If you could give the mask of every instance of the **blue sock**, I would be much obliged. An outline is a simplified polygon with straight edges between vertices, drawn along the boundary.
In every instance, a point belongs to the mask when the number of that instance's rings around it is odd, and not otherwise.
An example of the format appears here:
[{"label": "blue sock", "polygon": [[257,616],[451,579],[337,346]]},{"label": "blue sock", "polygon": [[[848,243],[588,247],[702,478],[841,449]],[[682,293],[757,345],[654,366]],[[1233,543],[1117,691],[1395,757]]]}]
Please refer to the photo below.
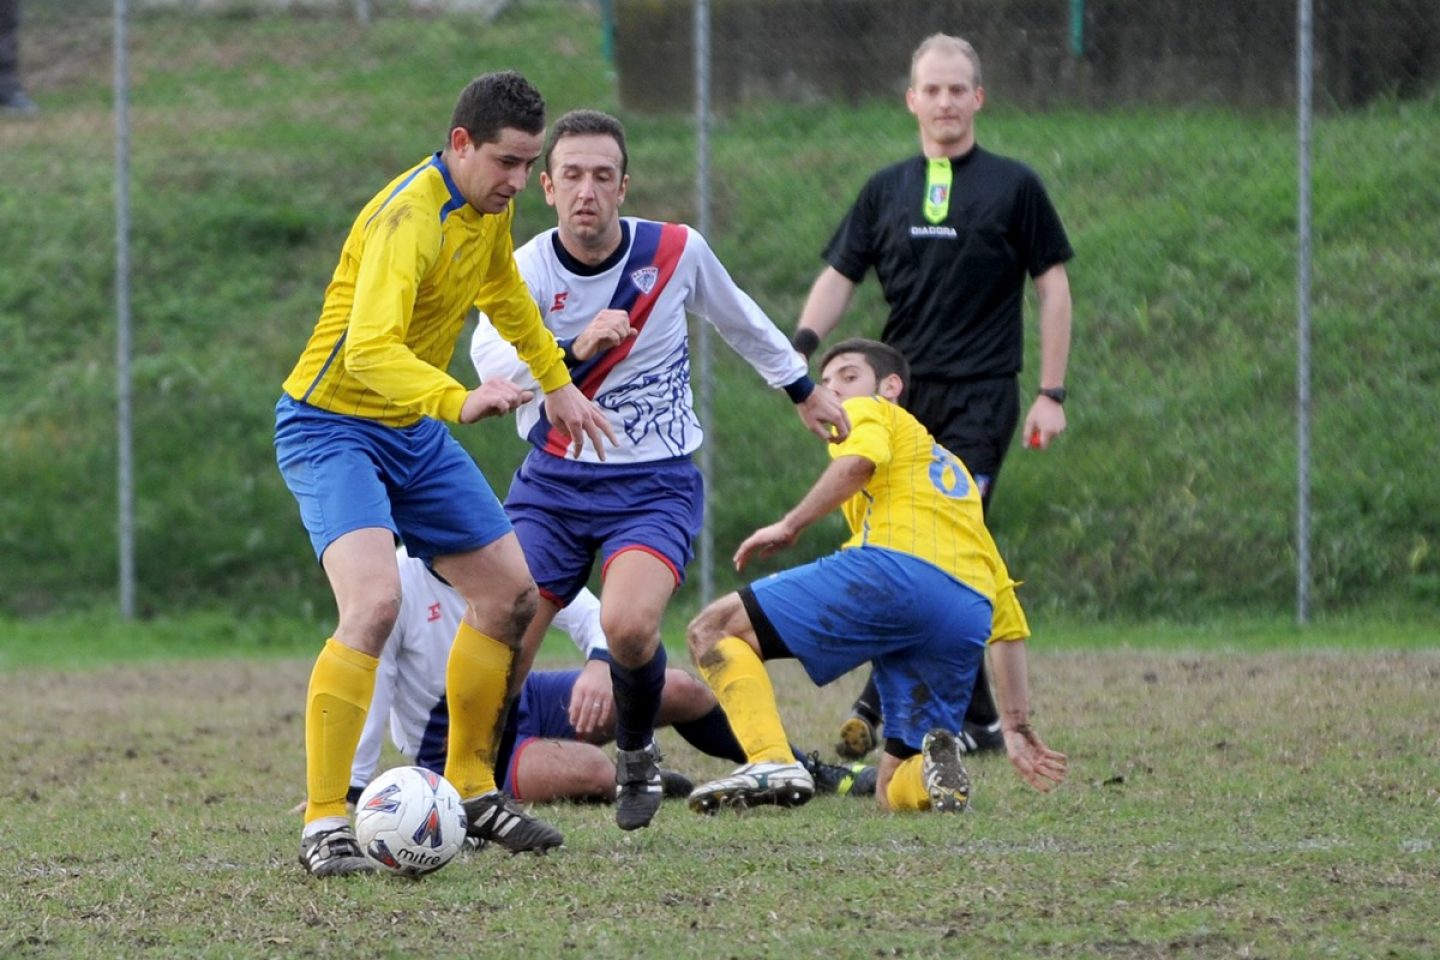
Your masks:
[{"label": "blue sock", "polygon": [[667,660],[665,649],[661,644],[649,663],[633,670],[613,661],[610,666],[617,718],[616,743],[618,749],[629,750],[643,749],[653,740],[654,725],[661,703]]},{"label": "blue sock", "polygon": [[746,763],[747,757],[731,729],[722,708],[717,704],[710,712],[695,720],[675,723],[674,728],[689,744],[705,754],[739,763]]}]

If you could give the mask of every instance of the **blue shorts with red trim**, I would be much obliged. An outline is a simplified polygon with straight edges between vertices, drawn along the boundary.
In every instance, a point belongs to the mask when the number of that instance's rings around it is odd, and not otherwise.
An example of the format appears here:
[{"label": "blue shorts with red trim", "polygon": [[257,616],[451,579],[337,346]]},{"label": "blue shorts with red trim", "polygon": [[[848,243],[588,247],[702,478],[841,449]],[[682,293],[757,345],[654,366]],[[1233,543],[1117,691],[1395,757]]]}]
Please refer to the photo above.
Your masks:
[{"label": "blue shorts with red trim", "polygon": [[703,511],[703,477],[689,457],[647,463],[615,465],[578,462],[532,450],[516,473],[504,504],[540,591],[560,606],[567,605],[588,581],[596,554],[601,557],[602,571],[620,551],[642,549],[664,562],[674,575],[677,588],[684,580],[684,570],[693,557],[693,541],[700,533]]},{"label": "blue shorts with red trim", "polygon": [[275,447],[280,471],[297,502],[317,559],[339,536],[363,528],[386,528],[403,540],[410,555],[425,560],[481,548],[510,532],[512,525],[477,464],[441,422],[427,417],[408,427],[396,428],[371,420],[325,411],[283,395],[276,407]]},{"label": "blue shorts with red trim", "polygon": [[573,688],[581,674],[581,669],[534,672],[525,677],[520,695],[512,709],[514,725],[513,745],[507,758],[498,758],[497,768],[504,774],[499,786],[517,799],[522,799],[515,791],[517,771],[521,755],[531,742],[540,739],[577,740],[578,736],[567,715]]},{"label": "blue shorts with red trim", "polygon": [[960,731],[991,626],[993,605],[986,598],[932,564],[904,553],[873,547],[848,548],[808,564],[766,577],[742,590],[742,598],[764,649],[767,635],[783,644],[819,686],[826,684],[868,661],[873,663],[886,737],[918,750],[926,733],[935,727]]}]

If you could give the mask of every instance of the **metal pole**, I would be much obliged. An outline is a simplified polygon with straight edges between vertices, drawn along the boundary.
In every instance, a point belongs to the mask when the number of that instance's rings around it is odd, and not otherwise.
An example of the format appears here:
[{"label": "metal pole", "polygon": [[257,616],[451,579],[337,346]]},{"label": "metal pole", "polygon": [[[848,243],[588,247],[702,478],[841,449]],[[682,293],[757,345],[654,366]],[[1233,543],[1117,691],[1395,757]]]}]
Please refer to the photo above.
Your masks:
[{"label": "metal pole", "polygon": [[[709,160],[710,92],[710,0],[696,0],[694,12],[694,39],[697,140],[697,229],[708,238],[710,222]],[[702,602],[707,604],[715,596],[714,539],[712,514],[714,478],[713,437],[700,447],[700,468],[705,481],[704,510],[700,548],[700,586]],[[696,353],[698,358],[699,416],[703,428],[708,431],[713,427],[713,377],[709,325],[701,320],[697,325]]]},{"label": "metal pole", "polygon": [[114,0],[114,90],[116,130],[115,153],[117,357],[116,361],[118,470],[117,486],[118,524],[119,606],[122,619],[131,621],[135,614],[134,521],[131,355],[129,168],[128,67],[126,30],[128,17],[127,0]]},{"label": "metal pole", "polygon": [[369,0],[354,0],[354,11],[357,22],[363,26],[368,26],[371,21],[371,9]]},{"label": "metal pole", "polygon": [[1297,620],[1301,627],[1309,623],[1310,593],[1310,427],[1311,247],[1311,141],[1313,54],[1313,0],[1299,0],[1298,21],[1298,148],[1297,387]]},{"label": "metal pole", "polygon": [[1076,58],[1084,56],[1084,32],[1085,0],[1071,0],[1070,7],[1070,42],[1071,54]]}]

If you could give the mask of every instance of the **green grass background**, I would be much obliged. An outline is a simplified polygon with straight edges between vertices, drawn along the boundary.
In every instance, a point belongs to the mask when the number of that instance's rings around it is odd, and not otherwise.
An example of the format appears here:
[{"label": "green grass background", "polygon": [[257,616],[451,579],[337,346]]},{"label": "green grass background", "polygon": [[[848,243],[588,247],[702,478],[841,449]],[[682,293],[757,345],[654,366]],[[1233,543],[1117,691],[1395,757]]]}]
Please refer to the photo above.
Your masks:
[{"label": "green grass background", "polygon": [[[482,70],[518,66],[546,93],[553,114],[582,105],[620,111],[632,138],[632,214],[694,219],[694,131],[690,118],[627,115],[602,54],[598,8],[559,0],[526,0],[489,25],[461,16],[382,16],[368,28],[329,17],[137,14],[130,28],[139,605],[152,618],[202,610],[243,617],[237,638],[270,619],[324,621],[332,609],[270,449],[272,402],[314,321],[340,241],[355,211],[387,178],[438,146],[456,90]],[[1016,450],[998,490],[992,522],[1032,611],[1079,623],[1119,619],[1286,618],[1295,596],[1295,131],[1290,115],[1203,109],[1022,112],[994,90],[979,123],[982,143],[1031,163],[1047,181],[1079,251],[1071,270],[1076,308],[1068,434],[1047,454]],[[16,619],[114,608],[116,586],[113,182],[109,19],[101,13],[67,18],[39,7],[27,12],[26,70],[45,110],[36,122],[0,124],[0,588],[0,617]],[[1425,133],[1440,124],[1435,98],[1321,115],[1315,132],[1314,597],[1319,617],[1359,612],[1431,624],[1440,592],[1440,490],[1430,471],[1440,452],[1440,326],[1433,321],[1440,267],[1440,158]],[[820,263],[817,253],[868,172],[913,150],[913,122],[895,100],[857,106],[756,104],[719,119],[713,136],[713,243],[735,275],[787,330]],[[716,339],[714,511],[720,589],[736,584],[724,561],[743,535],[791,504],[825,462],[790,410]],[[501,491],[524,449],[506,422],[457,430]],[[864,285],[844,330],[875,332],[884,312],[873,282]],[[842,534],[838,518],[809,533],[783,564],[828,552]],[[534,186],[519,201],[520,239],[552,222]],[[472,381],[462,350],[453,372]],[[677,605],[694,610],[693,585]]]}]

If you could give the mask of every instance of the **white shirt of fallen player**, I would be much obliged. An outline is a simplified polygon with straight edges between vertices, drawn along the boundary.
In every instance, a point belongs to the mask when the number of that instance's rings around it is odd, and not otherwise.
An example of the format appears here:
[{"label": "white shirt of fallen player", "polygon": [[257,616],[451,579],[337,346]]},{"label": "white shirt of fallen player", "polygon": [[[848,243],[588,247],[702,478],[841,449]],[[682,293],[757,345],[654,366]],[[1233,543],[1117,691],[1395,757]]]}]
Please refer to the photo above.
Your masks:
[{"label": "white shirt of fallen player", "polygon": [[[431,574],[420,560],[411,557],[401,548],[397,550],[402,596],[400,612],[380,658],[372,703],[353,759],[350,785],[363,788],[373,778],[382,752],[382,742],[387,724],[395,747],[412,763],[418,755],[433,714],[445,695],[446,664],[465,603],[456,591]],[[588,661],[593,653],[607,653],[606,639],[600,627],[600,600],[586,588],[556,616],[553,625],[568,634]]]},{"label": "white shirt of fallen player", "polygon": [[[627,354],[591,388],[579,377],[576,384],[603,409],[622,444],[606,450],[606,464],[650,462],[687,455],[699,447],[704,436],[693,409],[687,330],[687,311],[706,319],[773,389],[789,385],[807,374],[807,363],[753,299],[737,286],[702,236],[689,226],[677,225],[685,240],[677,261]],[[557,254],[554,227],[538,235],[515,252],[517,264],[539,307],[546,325],[561,341],[576,338],[602,310],[609,308],[620,284],[633,283],[648,296],[653,294],[658,272],[649,267],[632,268],[631,255],[638,229],[655,222],[625,217],[625,240],[610,268],[591,276],[570,271]],[[515,413],[519,435],[540,446],[533,434],[540,420],[542,396],[524,365],[482,314],[472,341],[471,356],[480,379],[505,377],[536,392],[535,398]],[[598,463],[594,450],[587,446],[579,459]]]}]

